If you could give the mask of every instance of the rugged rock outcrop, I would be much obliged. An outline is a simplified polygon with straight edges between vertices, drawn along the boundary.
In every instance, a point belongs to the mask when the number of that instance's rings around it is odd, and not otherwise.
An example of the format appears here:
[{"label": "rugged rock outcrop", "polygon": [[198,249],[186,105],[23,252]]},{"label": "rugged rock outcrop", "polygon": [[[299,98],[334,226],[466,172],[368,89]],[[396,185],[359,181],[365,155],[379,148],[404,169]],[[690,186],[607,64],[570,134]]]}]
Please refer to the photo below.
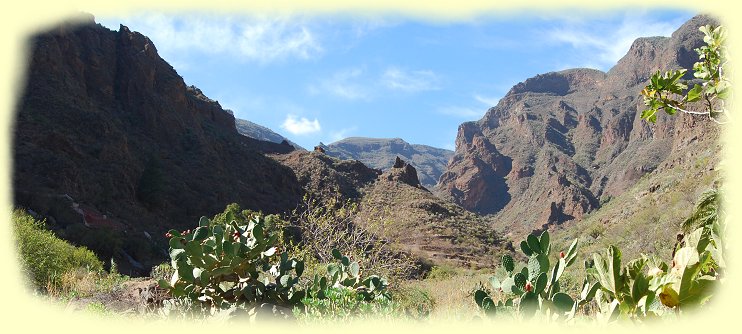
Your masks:
[{"label": "rugged rock outcrop", "polygon": [[337,198],[357,200],[362,196],[361,189],[376,181],[381,174],[380,170],[370,168],[358,161],[352,160],[341,160],[316,151],[311,152],[298,150],[287,154],[270,155],[273,159],[292,169],[297,177],[298,182],[306,192],[324,199]]},{"label": "rugged rock outcrop", "polygon": [[480,216],[467,211],[451,202],[440,199],[420,184],[414,167],[397,157],[394,166],[380,175],[376,182],[369,183],[364,189],[355,221],[377,234],[389,240],[402,250],[436,264],[446,263],[452,265],[467,267],[491,267],[498,252],[507,247],[489,223]]},{"label": "rugged rock outcrop", "polygon": [[601,202],[625,191],[643,175],[657,168],[673,150],[681,150],[695,140],[713,140],[718,134],[718,127],[702,116],[679,115],[658,117],[656,126],[638,118],[645,107],[639,93],[655,70],[675,68],[691,68],[698,56],[693,50],[704,43],[698,27],[715,21],[707,16],[696,16],[669,37],[637,38],[626,55],[607,73],[590,69],[574,69],[538,75],[514,86],[498,104],[490,109],[481,120],[462,124],[459,128],[455,153],[439,181],[437,192],[470,210],[486,214],[497,214],[496,219],[530,231],[577,218],[599,207]]},{"label": "rugged rock outcrop", "polygon": [[395,181],[399,182],[415,187],[422,188],[422,187],[418,178],[418,174],[416,170],[413,166],[408,163],[397,157],[394,164],[391,169],[390,169],[383,174],[382,177],[389,181]]},{"label": "rugged rock outcrop", "polygon": [[[292,170],[266,157],[263,153],[287,153],[294,149],[290,146],[250,139],[237,133],[233,116],[194,87],[188,87],[174,69],[158,55],[157,50],[148,38],[123,26],[116,32],[94,23],[92,16],[83,22],[68,23],[29,39],[30,55],[24,91],[18,104],[16,121],[13,131],[13,188],[15,205],[32,209],[47,217],[54,217],[60,233],[82,243],[87,232],[79,227],[82,221],[69,205],[68,197],[93,209],[125,227],[123,232],[113,232],[112,240],[125,238],[124,245],[145,242],[135,260],[151,264],[160,262],[164,256],[159,252],[167,247],[162,236],[167,229],[192,227],[202,215],[209,216],[222,211],[227,204],[235,201],[243,207],[270,212],[291,210],[302,197],[302,191]],[[153,235],[155,245],[148,245],[141,235]],[[79,229],[72,234],[71,227]]]},{"label": "rugged rock outcrop", "polygon": [[320,145],[328,155],[343,159],[356,159],[373,168],[380,169],[385,171],[393,166],[396,157],[403,159],[413,166],[417,171],[420,182],[423,186],[430,188],[434,187],[452,155],[453,151],[422,145],[410,144],[399,138],[388,139],[384,138],[373,138],[351,137],[326,145]]}]

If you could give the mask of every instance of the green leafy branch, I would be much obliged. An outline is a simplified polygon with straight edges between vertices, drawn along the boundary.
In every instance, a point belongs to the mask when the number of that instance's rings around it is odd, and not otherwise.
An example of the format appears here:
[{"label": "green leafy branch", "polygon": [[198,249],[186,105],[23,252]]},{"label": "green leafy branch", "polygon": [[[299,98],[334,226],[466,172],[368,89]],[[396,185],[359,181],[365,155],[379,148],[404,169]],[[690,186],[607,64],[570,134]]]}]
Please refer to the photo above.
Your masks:
[{"label": "green leafy branch", "polygon": [[[719,119],[723,113],[728,121],[730,116],[724,102],[731,96],[731,83],[724,74],[728,56],[725,44],[726,36],[726,31],[722,26],[714,27],[706,25],[699,28],[704,34],[705,45],[694,50],[699,54],[699,61],[694,64],[693,69],[695,78],[701,80],[700,84],[694,84],[691,89],[680,79],[687,73],[687,69],[673,70],[666,71],[663,75],[659,70],[651,77],[650,82],[641,92],[645,105],[649,108],[642,112],[641,118],[655,124],[658,110],[664,110],[668,115],[673,115],[677,112],[700,115],[708,115],[711,120],[717,123],[722,124],[727,122]],[[703,102],[703,110],[689,110],[686,105],[695,102]]]}]

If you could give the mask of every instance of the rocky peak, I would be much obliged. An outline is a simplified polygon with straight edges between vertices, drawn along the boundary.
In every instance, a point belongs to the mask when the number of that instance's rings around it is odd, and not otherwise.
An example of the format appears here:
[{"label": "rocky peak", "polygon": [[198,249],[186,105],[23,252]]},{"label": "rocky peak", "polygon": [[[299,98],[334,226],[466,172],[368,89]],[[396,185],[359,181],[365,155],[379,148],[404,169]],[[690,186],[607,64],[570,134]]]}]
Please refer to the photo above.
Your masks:
[{"label": "rocky peak", "polygon": [[388,181],[395,181],[399,182],[415,187],[422,188],[418,178],[417,171],[414,167],[397,156],[394,164],[391,169],[382,174],[382,178]]},{"label": "rocky peak", "polygon": [[607,73],[590,69],[575,69],[540,74],[515,85],[497,105],[489,110],[480,121],[461,123],[456,140],[456,151],[438,182],[437,190],[466,209],[482,213],[496,213],[500,221],[511,221],[535,229],[579,217],[599,206],[599,202],[623,192],[634,184],[642,174],[655,169],[676,145],[689,141],[680,139],[698,131],[715,131],[707,126],[696,124],[696,128],[689,128],[688,114],[663,117],[651,126],[639,118],[644,107],[639,93],[654,71],[681,67],[690,68],[698,58],[693,50],[703,44],[703,35],[697,28],[715,21],[705,16],[697,16],[681,27],[670,37],[651,37],[637,39],[624,57]]}]

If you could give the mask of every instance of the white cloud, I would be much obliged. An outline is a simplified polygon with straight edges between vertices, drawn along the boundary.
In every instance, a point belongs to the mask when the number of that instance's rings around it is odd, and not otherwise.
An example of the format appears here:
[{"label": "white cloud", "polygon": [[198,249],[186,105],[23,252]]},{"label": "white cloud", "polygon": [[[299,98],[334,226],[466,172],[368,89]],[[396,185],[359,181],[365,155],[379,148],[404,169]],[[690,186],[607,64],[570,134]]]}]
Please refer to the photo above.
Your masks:
[{"label": "white cloud", "polygon": [[382,75],[381,80],[382,84],[389,89],[407,92],[418,92],[422,91],[435,90],[439,89],[438,85],[440,80],[434,72],[427,70],[407,71],[396,68],[388,68]]},{"label": "white cloud", "polygon": [[325,93],[349,100],[356,100],[361,99],[365,100],[370,98],[370,89],[358,82],[364,81],[360,78],[363,73],[363,69],[357,68],[359,69],[353,69],[341,71],[335,73],[327,79],[321,80],[317,83],[309,86],[309,93],[313,95]]},{"label": "white cloud", "polygon": [[289,114],[286,118],[281,127],[282,128],[294,135],[304,135],[319,132],[321,131],[321,127],[319,122],[316,118],[311,121],[304,117],[299,118],[293,114]]},{"label": "white cloud", "polygon": [[580,59],[570,59],[561,66],[566,68],[579,62],[578,66],[606,69],[613,65],[627,53],[634,40],[640,37],[661,36],[669,36],[683,23],[674,21],[658,21],[641,13],[628,13],[616,24],[608,24],[602,23],[597,20],[581,20],[573,18],[562,20],[561,25],[554,28],[544,34],[546,40],[555,43],[568,44],[580,52],[576,57]]},{"label": "white cloud", "polygon": [[436,110],[439,114],[453,116],[461,118],[465,118],[469,119],[477,117],[481,117],[487,111],[480,108],[475,108],[456,106],[448,106],[444,107],[441,107]]},{"label": "white cloud", "polygon": [[482,103],[489,107],[493,107],[499,103],[499,98],[493,97],[487,97],[476,94],[475,93],[474,97],[477,101]]},{"label": "white cloud", "polygon": [[357,127],[353,126],[355,127],[345,128],[344,128],[338,131],[331,132],[330,135],[330,142],[334,142],[347,138],[349,133],[353,132],[357,130]]},{"label": "white cloud", "polygon": [[149,14],[121,20],[131,29],[150,37],[161,52],[171,55],[176,55],[181,52],[195,50],[209,54],[224,54],[246,60],[266,63],[286,58],[307,59],[319,54],[323,51],[315,35],[301,19],[289,17],[249,17],[196,15],[170,16],[159,14]]}]

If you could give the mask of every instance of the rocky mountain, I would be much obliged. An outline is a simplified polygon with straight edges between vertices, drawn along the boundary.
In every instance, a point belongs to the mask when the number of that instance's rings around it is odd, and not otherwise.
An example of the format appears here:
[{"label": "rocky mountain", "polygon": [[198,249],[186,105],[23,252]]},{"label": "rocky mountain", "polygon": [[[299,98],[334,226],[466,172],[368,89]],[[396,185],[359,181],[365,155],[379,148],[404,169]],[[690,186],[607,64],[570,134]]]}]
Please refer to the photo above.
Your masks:
[{"label": "rocky mountain", "polygon": [[[304,148],[266,127],[247,120],[235,118],[235,125],[239,133],[243,135],[254,139],[276,143],[281,143],[285,141],[296,149],[301,150],[305,150]],[[230,112],[232,111],[228,110],[226,111]]]},{"label": "rocky mountain", "polygon": [[364,188],[364,195],[359,205],[360,211],[356,219],[359,223],[396,244],[402,250],[437,264],[445,263],[456,266],[481,268],[491,267],[497,258],[496,254],[508,246],[487,221],[480,216],[470,212],[455,204],[441,199],[422,186],[417,177],[419,174],[412,165],[397,157],[393,166],[379,176],[378,180]]},{"label": "rocky mountain", "polygon": [[69,240],[115,257],[125,272],[134,274],[148,263],[159,263],[166,255],[163,235],[168,228],[191,228],[201,215],[209,216],[222,211],[227,204],[237,202],[244,207],[269,212],[282,212],[294,208],[304,194],[292,170],[267,157],[264,153],[287,153],[293,150],[291,146],[252,139],[238,134],[233,116],[195,87],[187,86],[180,75],[158,55],[156,48],[148,38],[123,26],[114,32],[98,24],[90,17],[82,22],[69,23],[32,37],[29,42],[30,57],[23,93],[17,105],[16,123],[13,129],[13,192],[15,205],[33,210],[48,219],[52,228]]},{"label": "rocky mountain", "polygon": [[328,155],[343,159],[356,159],[371,167],[385,171],[392,167],[397,156],[407,161],[417,169],[420,181],[423,186],[431,188],[436,185],[439,177],[444,171],[447,164],[453,153],[452,151],[419,144],[410,144],[399,138],[373,138],[351,137],[326,145],[321,145]]},{"label": "rocky mountain", "polygon": [[528,232],[582,217],[636,184],[641,177],[666,162],[671,153],[684,150],[689,144],[714,139],[719,128],[703,116],[679,115],[658,117],[657,125],[650,124],[639,118],[644,107],[640,92],[656,69],[691,68],[698,58],[694,50],[704,43],[698,27],[715,21],[707,16],[697,16],[686,23],[669,37],[653,37],[637,39],[623,58],[606,73],[591,69],[574,69],[538,75],[516,85],[478,121],[461,124],[458,131],[455,154],[440,178],[437,191],[467,209],[484,214],[493,214],[500,225],[520,228]]}]

